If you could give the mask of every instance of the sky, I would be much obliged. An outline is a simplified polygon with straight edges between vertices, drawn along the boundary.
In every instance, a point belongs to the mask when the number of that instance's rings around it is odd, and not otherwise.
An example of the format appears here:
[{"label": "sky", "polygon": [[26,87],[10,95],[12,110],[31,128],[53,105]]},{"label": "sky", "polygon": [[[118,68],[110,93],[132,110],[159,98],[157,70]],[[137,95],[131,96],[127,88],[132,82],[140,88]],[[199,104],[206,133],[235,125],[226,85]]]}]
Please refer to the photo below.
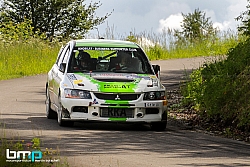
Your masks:
[{"label": "sky", "polygon": [[[220,28],[220,30],[224,31],[231,30],[236,31],[237,27],[240,23],[240,22],[235,21],[235,18],[248,9],[246,7],[248,3],[247,0],[105,0],[101,1],[101,5],[96,11],[96,16],[101,17],[108,13],[113,13],[105,21],[105,22],[97,27],[100,34],[106,34],[108,26],[115,35],[122,36],[129,35],[130,32],[136,33],[147,32],[160,33],[165,28],[175,29],[179,29],[182,21],[182,17],[181,13],[186,14],[193,13],[196,8],[206,13],[206,17],[210,17],[210,20],[214,23],[214,27]],[[98,0],[85,0],[86,4],[88,4],[92,1],[93,2],[98,2]],[[96,35],[98,30],[93,30],[89,32]]]}]

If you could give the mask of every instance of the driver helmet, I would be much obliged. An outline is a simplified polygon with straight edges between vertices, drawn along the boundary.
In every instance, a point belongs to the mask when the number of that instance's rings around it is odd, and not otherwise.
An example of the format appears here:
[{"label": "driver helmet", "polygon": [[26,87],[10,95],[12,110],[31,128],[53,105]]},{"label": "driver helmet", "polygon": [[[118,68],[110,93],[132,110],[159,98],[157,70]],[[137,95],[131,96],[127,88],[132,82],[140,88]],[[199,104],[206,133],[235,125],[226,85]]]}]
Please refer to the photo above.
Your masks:
[{"label": "driver helmet", "polygon": [[78,64],[83,67],[87,67],[90,59],[90,57],[89,53],[85,52],[81,52],[83,51],[79,52],[78,57],[77,55]]}]

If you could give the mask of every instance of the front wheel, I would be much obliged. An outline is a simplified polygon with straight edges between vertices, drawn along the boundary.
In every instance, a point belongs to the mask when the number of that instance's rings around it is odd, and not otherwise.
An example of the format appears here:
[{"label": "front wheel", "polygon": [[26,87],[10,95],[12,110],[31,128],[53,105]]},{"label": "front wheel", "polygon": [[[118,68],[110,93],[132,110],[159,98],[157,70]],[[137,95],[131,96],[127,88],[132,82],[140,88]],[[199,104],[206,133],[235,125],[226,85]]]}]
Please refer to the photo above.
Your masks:
[{"label": "front wheel", "polygon": [[70,121],[64,121],[62,118],[63,114],[62,116],[63,112],[63,110],[65,110],[61,103],[60,96],[58,97],[59,99],[58,98],[59,103],[57,115],[57,119],[59,126],[73,126],[74,124],[74,122]]},{"label": "front wheel", "polygon": [[46,90],[46,102],[45,100],[46,108],[46,117],[49,119],[55,119],[57,117],[56,112],[51,109],[51,103],[49,95],[48,88]]}]

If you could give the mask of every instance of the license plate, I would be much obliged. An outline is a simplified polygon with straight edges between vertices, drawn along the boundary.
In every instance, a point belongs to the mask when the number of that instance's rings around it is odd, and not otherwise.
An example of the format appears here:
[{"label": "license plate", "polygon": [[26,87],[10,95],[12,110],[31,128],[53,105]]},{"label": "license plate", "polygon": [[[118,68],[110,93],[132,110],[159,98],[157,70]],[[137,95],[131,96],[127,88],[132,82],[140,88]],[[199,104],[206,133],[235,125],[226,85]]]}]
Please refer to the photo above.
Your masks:
[{"label": "license plate", "polygon": [[145,103],[145,107],[159,107],[159,104],[157,103]]},{"label": "license plate", "polygon": [[134,117],[133,114],[134,109],[128,108],[101,108],[101,117],[116,118],[132,118]]}]

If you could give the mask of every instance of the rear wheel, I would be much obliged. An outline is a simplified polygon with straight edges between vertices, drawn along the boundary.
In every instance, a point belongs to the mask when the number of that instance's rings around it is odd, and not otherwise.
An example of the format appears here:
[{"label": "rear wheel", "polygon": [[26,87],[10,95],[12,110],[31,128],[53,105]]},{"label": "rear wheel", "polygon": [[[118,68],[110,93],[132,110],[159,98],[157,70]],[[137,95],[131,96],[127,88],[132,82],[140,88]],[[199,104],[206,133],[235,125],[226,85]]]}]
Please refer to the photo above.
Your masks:
[{"label": "rear wheel", "polygon": [[60,95],[58,98],[60,99],[58,99],[59,103],[57,115],[57,119],[59,126],[73,126],[74,124],[74,122],[72,121],[66,121],[62,119],[63,114],[62,116],[64,110],[65,110],[61,103],[60,97],[61,99]]},{"label": "rear wheel", "polygon": [[45,100],[46,108],[46,117],[49,119],[55,119],[57,117],[56,112],[51,109],[51,103],[49,95],[48,88],[46,88],[46,102]]}]

